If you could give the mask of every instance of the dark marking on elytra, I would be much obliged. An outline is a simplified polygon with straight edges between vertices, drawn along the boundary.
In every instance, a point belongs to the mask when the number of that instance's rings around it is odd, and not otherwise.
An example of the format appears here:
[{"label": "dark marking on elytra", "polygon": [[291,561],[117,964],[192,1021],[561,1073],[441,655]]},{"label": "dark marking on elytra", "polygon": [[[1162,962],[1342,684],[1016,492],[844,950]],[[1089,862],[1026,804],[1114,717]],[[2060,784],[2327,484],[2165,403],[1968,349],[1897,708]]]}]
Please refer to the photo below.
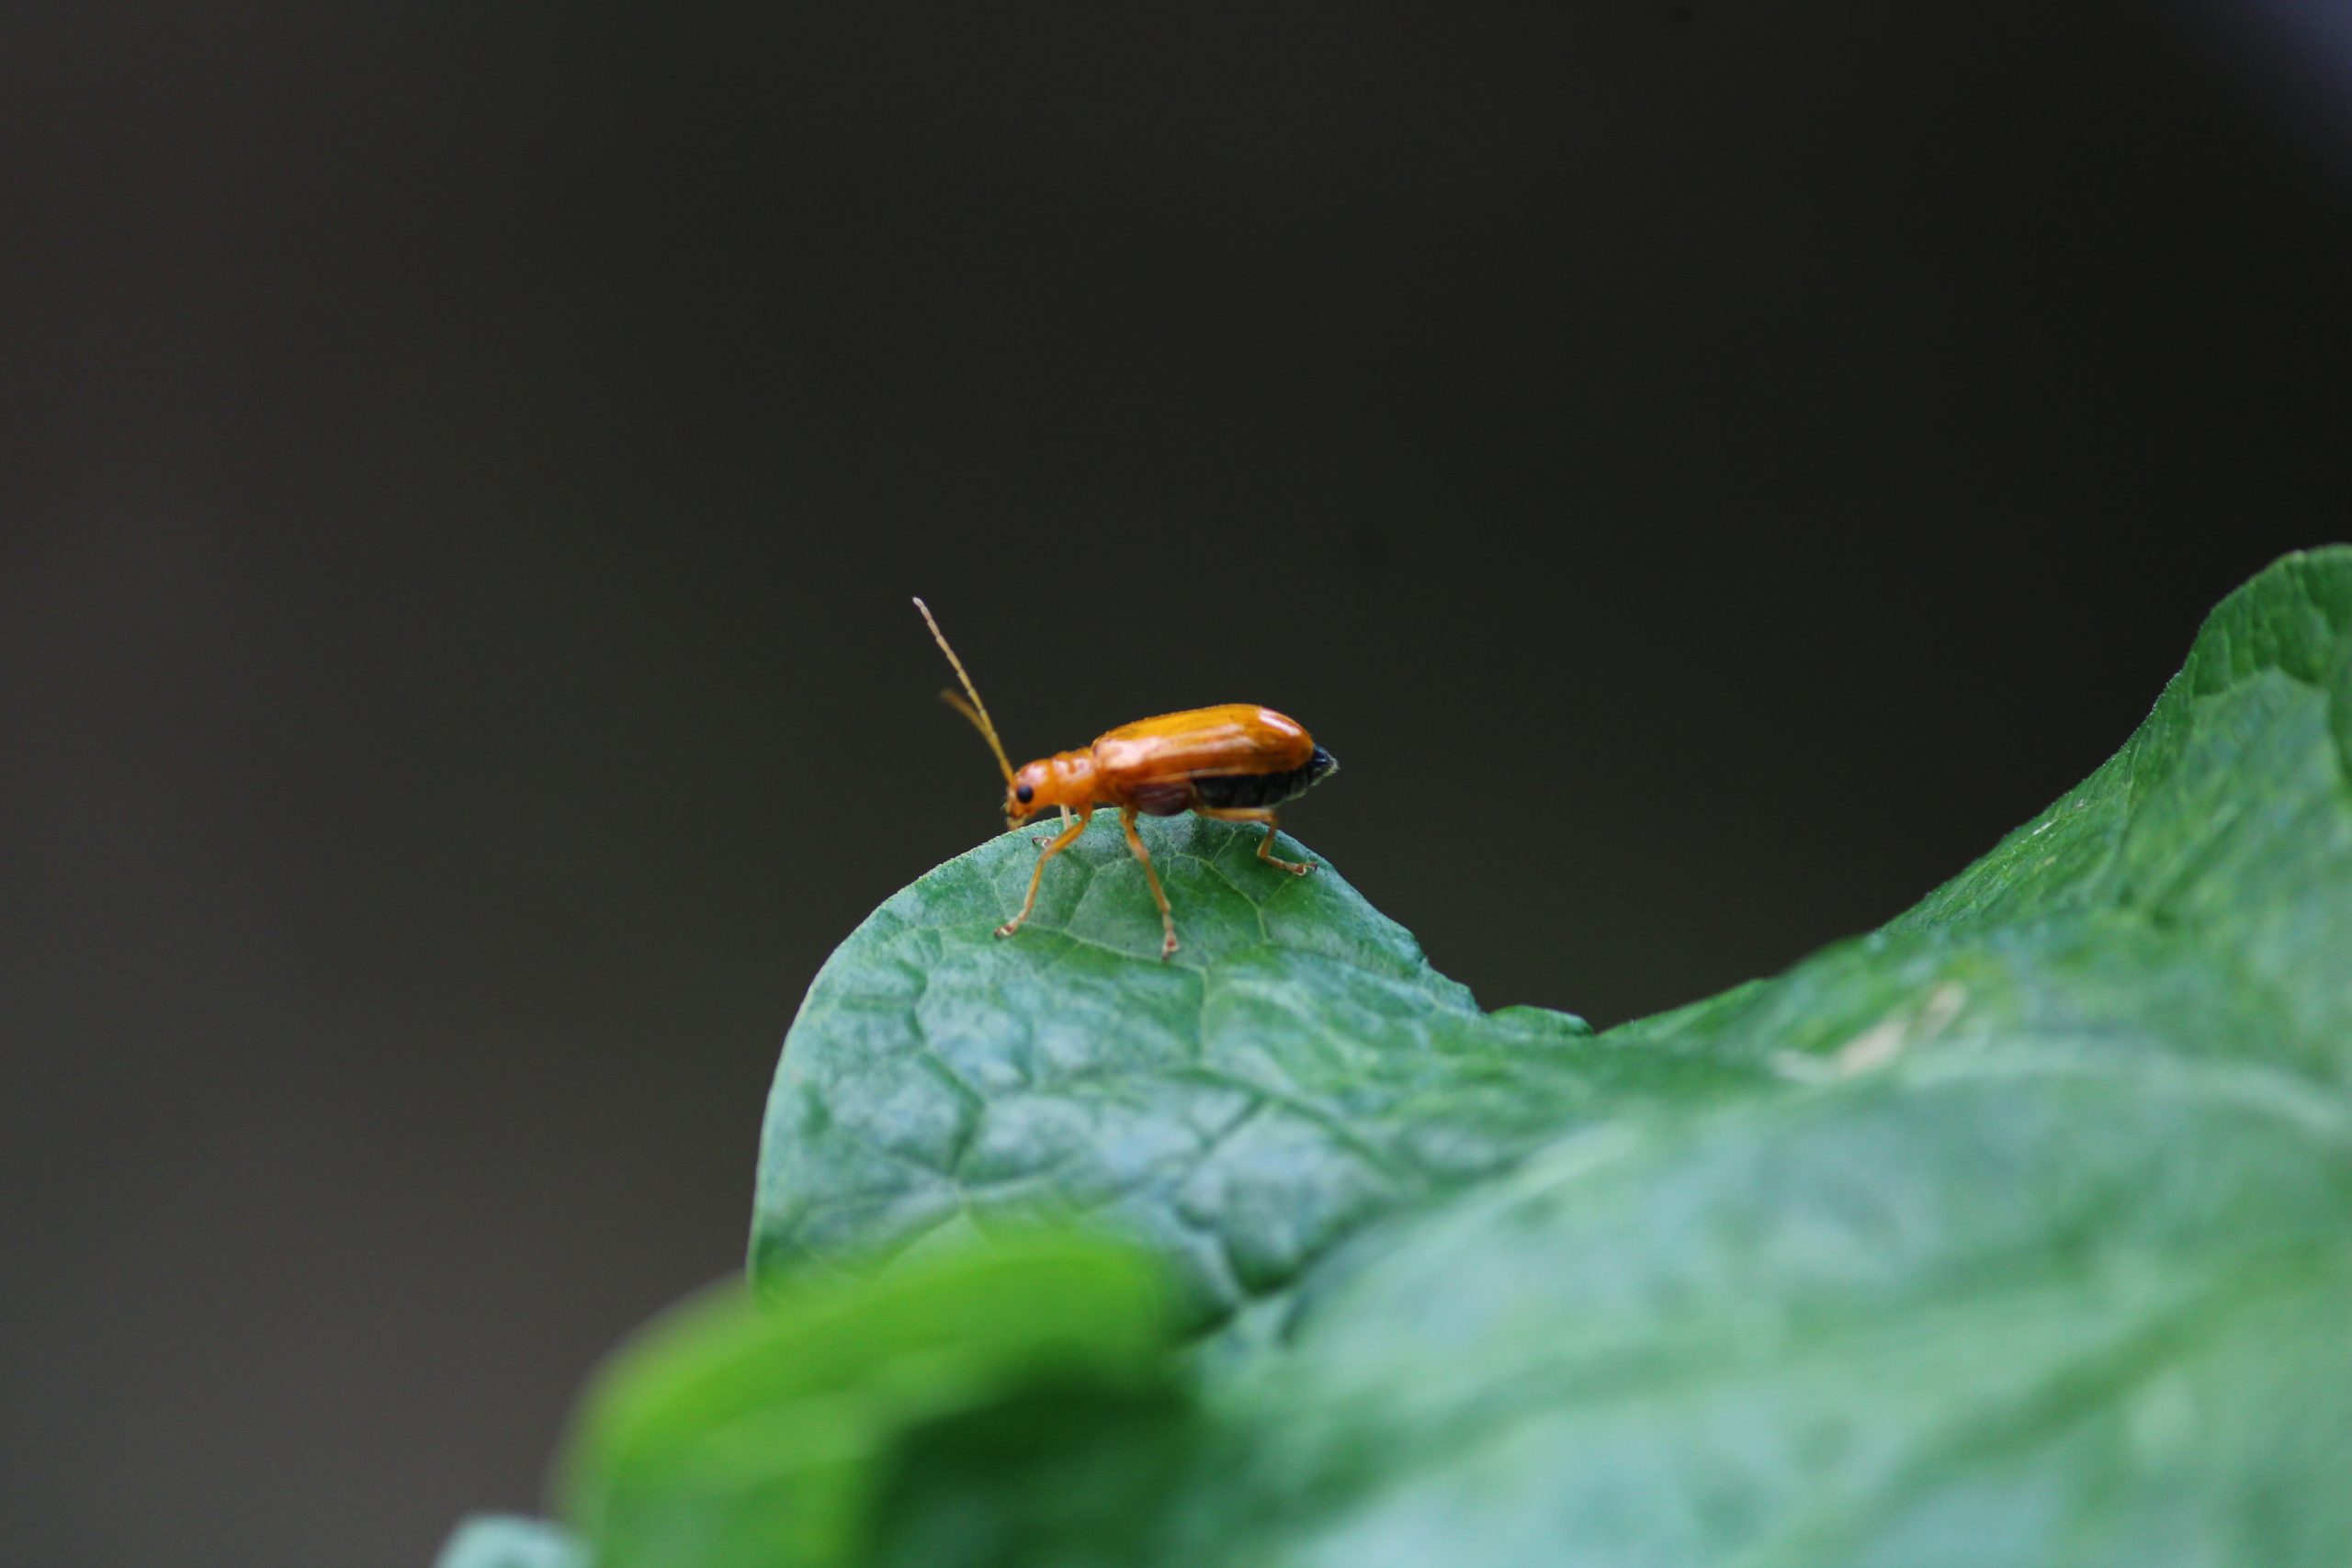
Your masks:
[{"label": "dark marking on elytra", "polygon": [[1194,778],[1190,781],[1197,805],[1220,809],[1265,808],[1293,799],[1337,770],[1337,761],[1318,745],[1307,761],[1297,768],[1278,773],[1226,774]]}]

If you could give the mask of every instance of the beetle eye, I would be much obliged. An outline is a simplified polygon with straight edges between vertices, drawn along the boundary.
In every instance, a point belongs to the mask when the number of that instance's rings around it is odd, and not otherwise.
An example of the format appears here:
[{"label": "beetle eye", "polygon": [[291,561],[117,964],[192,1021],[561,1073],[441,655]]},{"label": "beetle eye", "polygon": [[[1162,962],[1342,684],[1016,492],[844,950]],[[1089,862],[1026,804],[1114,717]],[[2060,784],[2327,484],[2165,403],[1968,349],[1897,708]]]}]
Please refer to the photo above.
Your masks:
[{"label": "beetle eye", "polygon": [[1015,793],[1017,800],[1024,805],[1032,802],[1035,795],[1034,787],[1026,783],[1017,785]]}]

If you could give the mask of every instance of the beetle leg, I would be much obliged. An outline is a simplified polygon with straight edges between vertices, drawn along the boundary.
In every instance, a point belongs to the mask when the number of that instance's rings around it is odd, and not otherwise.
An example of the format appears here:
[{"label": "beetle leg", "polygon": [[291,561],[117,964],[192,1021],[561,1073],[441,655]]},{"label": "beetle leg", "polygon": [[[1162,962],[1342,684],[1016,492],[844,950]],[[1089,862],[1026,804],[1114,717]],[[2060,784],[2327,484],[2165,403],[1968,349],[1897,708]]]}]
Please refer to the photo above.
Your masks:
[{"label": "beetle leg", "polygon": [[997,937],[1009,937],[1016,931],[1031,914],[1037,897],[1046,863],[1071,843],[1085,829],[1091,814],[1091,807],[1080,813],[1076,820],[1044,847],[1036,861],[1024,902],[1020,911],[994,931]]},{"label": "beetle leg", "polygon": [[1312,864],[1290,862],[1270,853],[1277,825],[1276,811],[1264,808],[1225,808],[1197,807],[1197,815],[1223,821],[1262,823],[1266,830],[1257,851],[1258,858],[1295,875],[1306,875],[1316,868]]},{"label": "beetle leg", "polygon": [[[1059,807],[1061,824],[1066,829],[1072,817],[1071,808],[1067,806]],[[1042,849],[1051,841],[1047,837],[1032,836],[1033,844]]]},{"label": "beetle leg", "polygon": [[1121,813],[1122,827],[1133,853],[1141,865],[1162,918],[1164,936],[1161,956],[1163,962],[1176,952],[1179,944],[1170,908],[1149,855],[1136,829],[1136,813],[1133,807],[1123,807]]}]

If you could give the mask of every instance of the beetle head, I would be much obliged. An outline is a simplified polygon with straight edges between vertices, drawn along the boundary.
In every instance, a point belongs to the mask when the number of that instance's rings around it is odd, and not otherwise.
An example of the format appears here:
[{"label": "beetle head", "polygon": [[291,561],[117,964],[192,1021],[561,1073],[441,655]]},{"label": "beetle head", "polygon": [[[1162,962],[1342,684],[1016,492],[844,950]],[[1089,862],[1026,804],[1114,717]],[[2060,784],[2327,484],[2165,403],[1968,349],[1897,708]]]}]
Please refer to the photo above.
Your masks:
[{"label": "beetle head", "polygon": [[1054,772],[1048,761],[1040,761],[1028,763],[1015,772],[1008,784],[1003,807],[1008,829],[1018,827],[1058,805],[1056,795]]},{"label": "beetle head", "polygon": [[1010,773],[1004,806],[1008,827],[1016,827],[1048,811],[1061,809],[1088,809],[1098,796],[1096,765],[1091,750],[1064,751],[1032,762]]}]

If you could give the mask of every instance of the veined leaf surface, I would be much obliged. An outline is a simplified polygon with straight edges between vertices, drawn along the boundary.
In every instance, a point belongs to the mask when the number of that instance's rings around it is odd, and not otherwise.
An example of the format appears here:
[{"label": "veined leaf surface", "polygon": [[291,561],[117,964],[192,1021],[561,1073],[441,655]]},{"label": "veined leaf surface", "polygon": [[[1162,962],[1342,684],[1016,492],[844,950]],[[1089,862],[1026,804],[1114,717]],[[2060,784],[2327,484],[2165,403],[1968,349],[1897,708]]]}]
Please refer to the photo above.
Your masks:
[{"label": "veined leaf surface", "polygon": [[2217,609],[2148,720],[2111,762],[1905,916],[1769,981],[1595,1037],[1566,1014],[1481,1010],[1329,869],[1297,882],[1253,862],[1254,832],[1182,821],[1152,829],[1187,948],[1162,966],[1151,902],[1115,833],[1099,831],[1050,871],[1036,922],[1009,942],[989,933],[1018,902],[1034,852],[1018,834],[990,841],[891,899],[826,966],[788,1040],[766,1122],[753,1235],[754,1277],[786,1303],[812,1274],[855,1282],[908,1251],[975,1247],[1014,1220],[1062,1219],[1126,1235],[1172,1281],[1179,1325],[1204,1330],[1248,1308],[1253,1329],[1190,1359],[1181,1416],[1156,1425],[1149,1469],[1120,1472],[1117,1544],[1068,1513],[1075,1456],[1114,1449],[1133,1412],[1071,1416],[1028,1461],[975,1469],[1028,1428],[1020,1388],[876,1435],[870,1462],[894,1498],[853,1561],[946,1563],[1605,1564],[2321,1564],[2352,1559],[2352,549],[2283,560]]}]

